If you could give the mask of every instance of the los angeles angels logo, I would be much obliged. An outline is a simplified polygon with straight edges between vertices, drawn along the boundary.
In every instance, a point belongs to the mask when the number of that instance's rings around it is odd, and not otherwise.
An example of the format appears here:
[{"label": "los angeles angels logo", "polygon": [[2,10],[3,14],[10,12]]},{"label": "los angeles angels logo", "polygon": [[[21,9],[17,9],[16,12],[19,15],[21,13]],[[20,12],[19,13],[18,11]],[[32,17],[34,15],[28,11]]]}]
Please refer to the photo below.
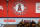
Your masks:
[{"label": "los angeles angels logo", "polygon": [[12,8],[13,12],[17,15],[22,15],[26,13],[27,7],[26,3],[23,1],[17,1],[13,4]]}]

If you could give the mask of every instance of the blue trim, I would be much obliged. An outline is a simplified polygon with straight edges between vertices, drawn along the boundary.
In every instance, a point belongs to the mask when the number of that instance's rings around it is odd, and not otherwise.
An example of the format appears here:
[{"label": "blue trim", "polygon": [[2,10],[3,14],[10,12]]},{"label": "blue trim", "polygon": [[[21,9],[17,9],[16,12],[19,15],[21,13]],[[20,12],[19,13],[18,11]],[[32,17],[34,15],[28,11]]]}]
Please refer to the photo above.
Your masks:
[{"label": "blue trim", "polygon": [[0,17],[1,18],[40,18],[40,17]]}]

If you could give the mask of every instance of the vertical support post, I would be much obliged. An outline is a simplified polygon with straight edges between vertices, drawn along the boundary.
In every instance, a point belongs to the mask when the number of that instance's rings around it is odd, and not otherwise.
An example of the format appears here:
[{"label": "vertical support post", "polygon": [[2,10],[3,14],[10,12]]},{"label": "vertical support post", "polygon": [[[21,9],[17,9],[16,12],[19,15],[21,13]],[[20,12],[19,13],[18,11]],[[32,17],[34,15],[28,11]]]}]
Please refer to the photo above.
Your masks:
[{"label": "vertical support post", "polygon": [[8,24],[8,4],[9,0],[5,0],[7,1],[7,26]]}]

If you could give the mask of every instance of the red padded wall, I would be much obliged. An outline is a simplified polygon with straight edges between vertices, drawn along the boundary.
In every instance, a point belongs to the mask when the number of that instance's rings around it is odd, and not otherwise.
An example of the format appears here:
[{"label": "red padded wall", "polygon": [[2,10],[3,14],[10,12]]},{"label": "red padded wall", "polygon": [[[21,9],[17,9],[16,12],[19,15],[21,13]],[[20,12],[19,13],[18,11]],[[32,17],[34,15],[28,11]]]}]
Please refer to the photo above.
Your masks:
[{"label": "red padded wall", "polygon": [[[14,3],[18,0],[10,0],[8,3],[8,17],[40,17],[40,13],[35,13],[36,11],[36,3],[40,3],[40,0],[21,0],[24,1],[27,5],[27,10],[25,14],[21,15],[17,15],[12,11],[12,7],[13,3]],[[0,17],[7,17],[7,3],[6,5],[7,1],[5,0],[1,0],[0,3],[0,5],[2,5],[4,9],[3,12],[1,9],[0,12]]]},{"label": "red padded wall", "polygon": [[6,2],[7,4],[6,0],[0,0],[0,6],[4,7],[3,8],[3,9],[4,10],[0,9],[0,17],[7,17],[7,7]]}]

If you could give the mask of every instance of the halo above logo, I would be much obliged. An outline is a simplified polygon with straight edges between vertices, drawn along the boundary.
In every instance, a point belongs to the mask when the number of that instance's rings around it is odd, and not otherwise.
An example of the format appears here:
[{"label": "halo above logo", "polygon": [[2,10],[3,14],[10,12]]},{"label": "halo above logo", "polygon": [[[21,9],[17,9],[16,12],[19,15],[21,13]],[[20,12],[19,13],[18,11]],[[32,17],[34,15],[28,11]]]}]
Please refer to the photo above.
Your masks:
[{"label": "halo above logo", "polygon": [[13,12],[17,15],[22,15],[26,13],[27,7],[26,3],[23,1],[17,1],[13,4],[12,8]]}]

